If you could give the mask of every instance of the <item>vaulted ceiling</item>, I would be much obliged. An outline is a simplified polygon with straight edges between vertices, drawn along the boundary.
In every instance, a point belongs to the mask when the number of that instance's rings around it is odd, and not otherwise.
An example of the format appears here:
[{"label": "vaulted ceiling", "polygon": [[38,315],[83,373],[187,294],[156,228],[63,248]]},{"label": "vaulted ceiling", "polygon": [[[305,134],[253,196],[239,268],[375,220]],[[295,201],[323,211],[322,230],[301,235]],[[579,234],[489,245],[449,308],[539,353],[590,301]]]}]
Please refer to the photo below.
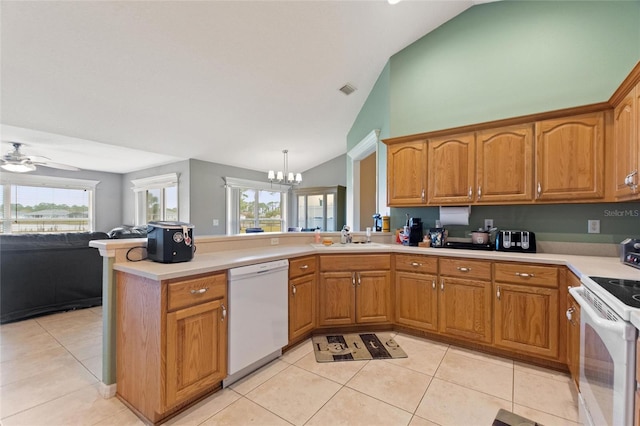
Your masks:
[{"label": "vaulted ceiling", "polygon": [[[121,173],[189,158],[264,171],[282,166],[282,149],[289,149],[289,168],[300,172],[346,153],[346,135],[389,57],[479,1],[404,1],[392,6],[383,0],[339,1],[4,1],[0,3],[1,34],[1,117],[2,155],[11,150],[8,141],[23,141],[25,154],[46,156],[55,161],[86,169]],[[358,89],[348,97],[337,89],[348,83]]]}]

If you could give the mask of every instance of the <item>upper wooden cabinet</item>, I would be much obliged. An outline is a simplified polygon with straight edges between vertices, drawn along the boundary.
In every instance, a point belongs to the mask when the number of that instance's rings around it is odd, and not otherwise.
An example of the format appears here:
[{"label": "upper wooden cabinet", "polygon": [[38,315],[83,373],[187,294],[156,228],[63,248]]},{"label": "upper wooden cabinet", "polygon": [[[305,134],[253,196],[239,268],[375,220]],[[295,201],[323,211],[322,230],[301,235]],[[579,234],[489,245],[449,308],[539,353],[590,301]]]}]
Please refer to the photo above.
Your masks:
[{"label": "upper wooden cabinet", "polygon": [[428,190],[428,203],[437,205],[444,204],[465,204],[474,200],[475,164],[475,138],[473,133],[465,134],[436,138],[428,140],[428,180],[427,184]]},{"label": "upper wooden cabinet", "polygon": [[387,204],[390,206],[409,206],[424,205],[426,201],[427,179],[427,149],[425,140],[417,140],[387,146]]},{"label": "upper wooden cabinet", "polygon": [[533,124],[524,124],[526,125],[513,126],[476,132],[476,182],[475,193],[476,201],[480,203],[515,202],[533,200],[533,164],[534,158],[533,151],[534,141]]},{"label": "upper wooden cabinet", "polygon": [[[640,177],[638,173],[640,166],[640,83],[634,87],[614,110],[614,126],[613,155],[611,166],[613,171],[614,195],[616,199],[627,200],[640,198],[640,188],[632,186],[640,184]],[[626,180],[629,175],[632,180],[631,185],[627,184]]]},{"label": "upper wooden cabinet", "polygon": [[535,175],[536,189],[536,198],[541,201],[552,200],[568,201],[573,200],[590,200],[603,199],[604,193],[604,112],[600,112],[571,117],[536,122],[536,171]]}]

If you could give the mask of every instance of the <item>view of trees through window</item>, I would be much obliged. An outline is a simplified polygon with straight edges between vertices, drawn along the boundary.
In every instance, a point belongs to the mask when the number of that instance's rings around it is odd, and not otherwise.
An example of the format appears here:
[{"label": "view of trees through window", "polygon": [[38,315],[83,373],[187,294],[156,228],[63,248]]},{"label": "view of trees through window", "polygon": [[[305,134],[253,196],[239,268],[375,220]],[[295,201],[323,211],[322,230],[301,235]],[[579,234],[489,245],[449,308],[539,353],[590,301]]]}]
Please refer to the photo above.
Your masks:
[{"label": "view of trees through window", "polygon": [[79,189],[72,189],[10,185],[9,195],[10,199],[5,199],[7,193],[3,187],[2,208],[2,233],[44,233],[67,232],[87,232],[91,230],[89,204],[90,206],[90,191]]},{"label": "view of trees through window", "polygon": [[243,189],[240,193],[240,232],[245,233],[248,228],[260,228],[266,232],[280,232],[283,228],[283,220],[281,208],[282,204],[282,194],[279,192],[274,192],[251,189]]},{"label": "view of trees through window", "polygon": [[166,188],[151,189],[146,192],[146,211],[147,223],[151,221],[178,221],[178,209],[177,186],[164,187]]}]

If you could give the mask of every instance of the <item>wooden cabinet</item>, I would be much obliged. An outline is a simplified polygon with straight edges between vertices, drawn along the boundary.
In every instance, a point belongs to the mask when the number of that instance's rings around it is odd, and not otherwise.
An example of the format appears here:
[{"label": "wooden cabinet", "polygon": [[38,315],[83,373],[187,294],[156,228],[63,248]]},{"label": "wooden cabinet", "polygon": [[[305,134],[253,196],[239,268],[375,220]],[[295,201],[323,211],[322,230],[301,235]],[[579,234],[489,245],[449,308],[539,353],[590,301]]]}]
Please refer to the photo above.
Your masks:
[{"label": "wooden cabinet", "polygon": [[397,254],[395,258],[396,323],[428,331],[437,331],[438,301],[437,277],[438,267],[438,261],[436,257],[413,255]]},{"label": "wooden cabinet", "polygon": [[476,260],[445,258],[439,258],[440,280],[439,286],[440,294],[440,300],[439,331],[446,334],[484,343],[490,343],[492,339],[491,326],[492,299],[491,278],[491,262]]},{"label": "wooden cabinet", "polygon": [[227,303],[226,274],[220,273],[188,279],[172,280],[159,282],[125,273],[117,272],[116,336],[117,394],[151,423],[157,423],[183,406],[218,387],[226,375],[227,357],[227,342],[226,307]]},{"label": "wooden cabinet", "polygon": [[559,352],[558,319],[558,272],[556,267],[518,263],[495,263],[494,268],[495,273],[494,284],[495,299],[494,318],[494,342],[496,346],[512,350],[520,353],[557,359]]},{"label": "wooden cabinet", "polygon": [[390,281],[390,254],[382,255],[355,255],[351,256],[331,255],[320,256],[319,307],[319,314],[318,325],[324,326],[390,322],[392,318],[391,292]]},{"label": "wooden cabinet", "polygon": [[533,151],[534,143],[533,124],[520,125],[476,132],[476,174],[475,195],[477,203],[501,203],[529,201],[533,201],[533,168],[534,156]]},{"label": "wooden cabinet", "polygon": [[600,112],[571,117],[541,121],[536,123],[536,165],[535,169],[536,199],[540,201],[553,200],[595,200],[604,198],[604,113]]},{"label": "wooden cabinet", "polygon": [[427,178],[427,149],[425,140],[412,141],[389,145],[387,149],[387,204],[390,206],[413,206],[426,204]]},{"label": "wooden cabinet", "polygon": [[289,266],[289,342],[292,342],[310,333],[316,327],[316,256],[307,256],[301,258],[291,259]]},{"label": "wooden cabinet", "polygon": [[572,378],[577,388],[579,389],[579,376],[580,336],[580,306],[570,294],[567,294],[567,301],[567,364]]},{"label": "wooden cabinet", "polygon": [[[640,187],[633,187],[640,184],[640,149],[640,84],[637,84],[614,109],[614,125],[613,154],[611,164],[613,176],[615,198],[622,200],[640,199]],[[631,182],[626,181],[631,178]]]},{"label": "wooden cabinet", "polygon": [[473,201],[474,197],[475,177],[475,137],[472,132],[458,135],[436,138],[428,140],[428,165],[427,169],[428,175],[428,203],[437,205],[446,204],[467,204]]}]

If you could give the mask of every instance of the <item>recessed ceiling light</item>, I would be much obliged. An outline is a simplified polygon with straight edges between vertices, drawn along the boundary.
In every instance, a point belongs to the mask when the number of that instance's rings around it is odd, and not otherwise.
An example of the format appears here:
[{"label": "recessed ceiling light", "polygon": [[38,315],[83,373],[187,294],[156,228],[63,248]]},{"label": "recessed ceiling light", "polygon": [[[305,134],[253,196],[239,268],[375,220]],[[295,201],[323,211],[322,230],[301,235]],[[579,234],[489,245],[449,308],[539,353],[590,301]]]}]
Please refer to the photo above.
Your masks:
[{"label": "recessed ceiling light", "polygon": [[352,93],[356,90],[356,87],[348,83],[347,83],[339,89],[340,91],[346,95],[350,95]]},{"label": "recessed ceiling light", "polygon": [[402,0],[387,0],[390,5],[394,5],[400,2]]}]

